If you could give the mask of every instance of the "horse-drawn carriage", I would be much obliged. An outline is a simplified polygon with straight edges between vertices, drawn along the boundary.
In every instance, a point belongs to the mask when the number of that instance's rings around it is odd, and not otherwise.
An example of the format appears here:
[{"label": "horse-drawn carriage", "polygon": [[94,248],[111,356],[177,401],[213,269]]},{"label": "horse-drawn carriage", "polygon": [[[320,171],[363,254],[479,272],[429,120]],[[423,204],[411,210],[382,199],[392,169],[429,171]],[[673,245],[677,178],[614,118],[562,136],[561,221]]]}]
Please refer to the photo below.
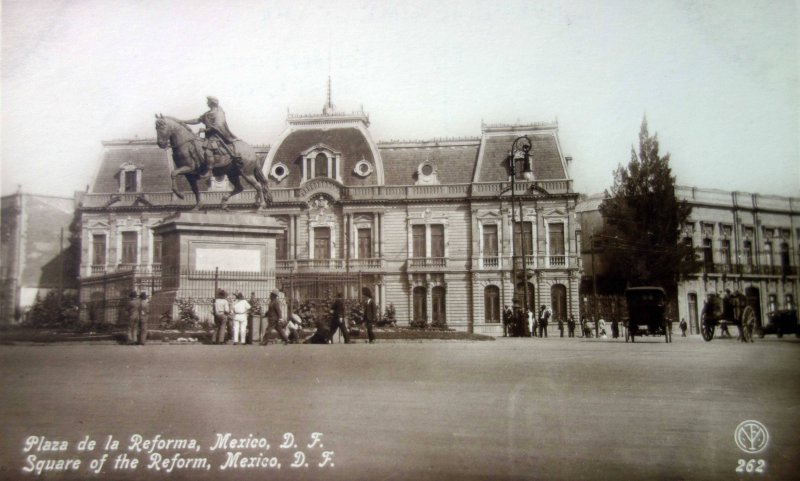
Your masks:
[{"label": "horse-drawn carriage", "polygon": [[709,293],[702,312],[701,336],[707,342],[713,340],[717,325],[726,330],[728,325],[735,325],[739,330],[739,339],[743,342],[752,342],[757,319],[755,309],[748,303],[747,298],[742,294],[737,292],[722,299],[717,293]]},{"label": "horse-drawn carriage", "polygon": [[625,293],[628,312],[628,317],[625,336],[626,341],[635,342],[635,337],[645,335],[664,335],[667,343],[671,342],[670,322],[665,315],[666,303],[666,294],[663,288],[657,287],[636,287],[627,289]]},{"label": "horse-drawn carriage", "polygon": [[763,338],[766,334],[776,334],[779,339],[785,334],[794,333],[796,337],[800,337],[800,324],[798,324],[798,319],[797,310],[793,309],[785,309],[773,311],[768,314],[766,323],[757,322],[756,331],[759,338]]}]

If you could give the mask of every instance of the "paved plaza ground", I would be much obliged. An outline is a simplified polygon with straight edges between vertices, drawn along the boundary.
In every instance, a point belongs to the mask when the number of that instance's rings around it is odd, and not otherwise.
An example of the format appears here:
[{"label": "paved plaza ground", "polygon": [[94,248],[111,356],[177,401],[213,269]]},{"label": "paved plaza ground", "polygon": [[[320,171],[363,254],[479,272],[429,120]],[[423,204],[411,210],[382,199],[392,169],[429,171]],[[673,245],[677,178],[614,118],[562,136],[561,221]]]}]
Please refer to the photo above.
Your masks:
[{"label": "paved plaza ground", "polygon": [[[89,345],[0,346],[0,373],[2,377],[0,471],[1,479],[298,479],[344,480],[361,479],[555,479],[560,480],[797,479],[800,466],[800,340],[770,337],[748,345],[717,339],[707,344],[694,335],[665,345],[662,338],[645,338],[633,343],[587,339],[501,339],[485,342],[436,342],[271,346],[156,345],[150,346]],[[762,451],[750,455],[738,447],[733,436],[739,423],[755,419],[768,429],[769,442]],[[79,470],[36,476],[37,460],[80,458]],[[114,462],[123,455],[140,462],[136,469],[114,470]],[[45,451],[48,439],[69,441],[65,452]],[[78,442],[86,436],[98,443],[93,450],[78,451]],[[225,447],[212,450],[218,434],[232,433]],[[91,473],[90,464],[108,454],[99,474]],[[117,450],[104,450],[109,435],[120,442]],[[241,438],[244,445],[231,447],[230,440]],[[221,469],[230,460],[239,464]]]}]

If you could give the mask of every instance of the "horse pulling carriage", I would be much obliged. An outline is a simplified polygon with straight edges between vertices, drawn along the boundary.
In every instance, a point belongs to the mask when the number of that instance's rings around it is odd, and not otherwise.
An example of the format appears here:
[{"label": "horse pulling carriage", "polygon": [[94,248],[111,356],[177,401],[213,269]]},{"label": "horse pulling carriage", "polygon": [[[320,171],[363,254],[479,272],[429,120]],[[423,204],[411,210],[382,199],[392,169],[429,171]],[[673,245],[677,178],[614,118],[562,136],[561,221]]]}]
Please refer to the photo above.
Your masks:
[{"label": "horse pulling carriage", "polygon": [[669,319],[665,316],[666,302],[666,293],[661,287],[636,287],[627,289],[625,293],[627,303],[628,315],[627,327],[625,337],[626,341],[635,342],[635,337],[645,335],[664,335],[666,343],[672,342]]},{"label": "horse pulling carriage", "polygon": [[701,336],[707,342],[712,340],[717,326],[722,326],[726,331],[728,325],[736,325],[739,330],[739,339],[743,342],[752,342],[757,320],[755,309],[748,302],[746,297],[738,291],[732,295],[727,295],[723,300],[717,293],[710,293],[703,308],[702,315]]}]

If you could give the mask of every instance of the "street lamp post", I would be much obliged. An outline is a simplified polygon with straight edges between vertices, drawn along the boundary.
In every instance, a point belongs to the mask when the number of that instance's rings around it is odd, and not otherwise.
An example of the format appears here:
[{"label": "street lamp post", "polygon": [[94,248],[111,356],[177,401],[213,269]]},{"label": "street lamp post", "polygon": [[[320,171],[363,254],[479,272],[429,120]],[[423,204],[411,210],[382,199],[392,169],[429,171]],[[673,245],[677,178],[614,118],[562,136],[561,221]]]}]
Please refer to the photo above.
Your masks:
[{"label": "street lamp post", "polygon": [[[512,236],[512,282],[514,297],[517,297],[516,241],[515,229],[516,227],[516,205],[515,201],[516,163],[517,158],[522,158],[523,162],[523,176],[529,181],[532,177],[532,172],[530,158],[530,152],[532,145],[530,139],[526,136],[521,136],[516,138],[512,144],[511,152],[508,161],[508,168],[511,178]],[[528,290],[524,230],[522,225],[519,226],[521,230],[520,235],[522,246],[522,262],[523,272],[524,298],[521,305],[528,307]],[[520,224],[522,223],[522,209],[520,204]]]}]

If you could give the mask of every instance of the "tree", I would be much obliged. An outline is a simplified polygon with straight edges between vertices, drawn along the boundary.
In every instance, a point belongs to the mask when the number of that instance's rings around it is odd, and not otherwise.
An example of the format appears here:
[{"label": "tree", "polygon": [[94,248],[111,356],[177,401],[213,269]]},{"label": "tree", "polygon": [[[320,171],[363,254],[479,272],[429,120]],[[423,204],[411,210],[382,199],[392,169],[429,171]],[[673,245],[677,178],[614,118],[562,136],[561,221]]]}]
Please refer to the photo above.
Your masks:
[{"label": "tree", "polygon": [[642,122],[639,137],[639,153],[631,146],[631,160],[625,168],[621,165],[614,171],[614,183],[600,207],[604,225],[601,234],[596,238],[597,247],[602,250],[608,276],[624,285],[659,285],[673,294],[680,276],[695,272],[699,267],[692,247],[678,242],[680,233],[691,212],[691,207],[686,201],[678,201],[675,195],[675,179],[669,166],[669,153],[660,157],[657,133],[650,137],[645,117]]}]

